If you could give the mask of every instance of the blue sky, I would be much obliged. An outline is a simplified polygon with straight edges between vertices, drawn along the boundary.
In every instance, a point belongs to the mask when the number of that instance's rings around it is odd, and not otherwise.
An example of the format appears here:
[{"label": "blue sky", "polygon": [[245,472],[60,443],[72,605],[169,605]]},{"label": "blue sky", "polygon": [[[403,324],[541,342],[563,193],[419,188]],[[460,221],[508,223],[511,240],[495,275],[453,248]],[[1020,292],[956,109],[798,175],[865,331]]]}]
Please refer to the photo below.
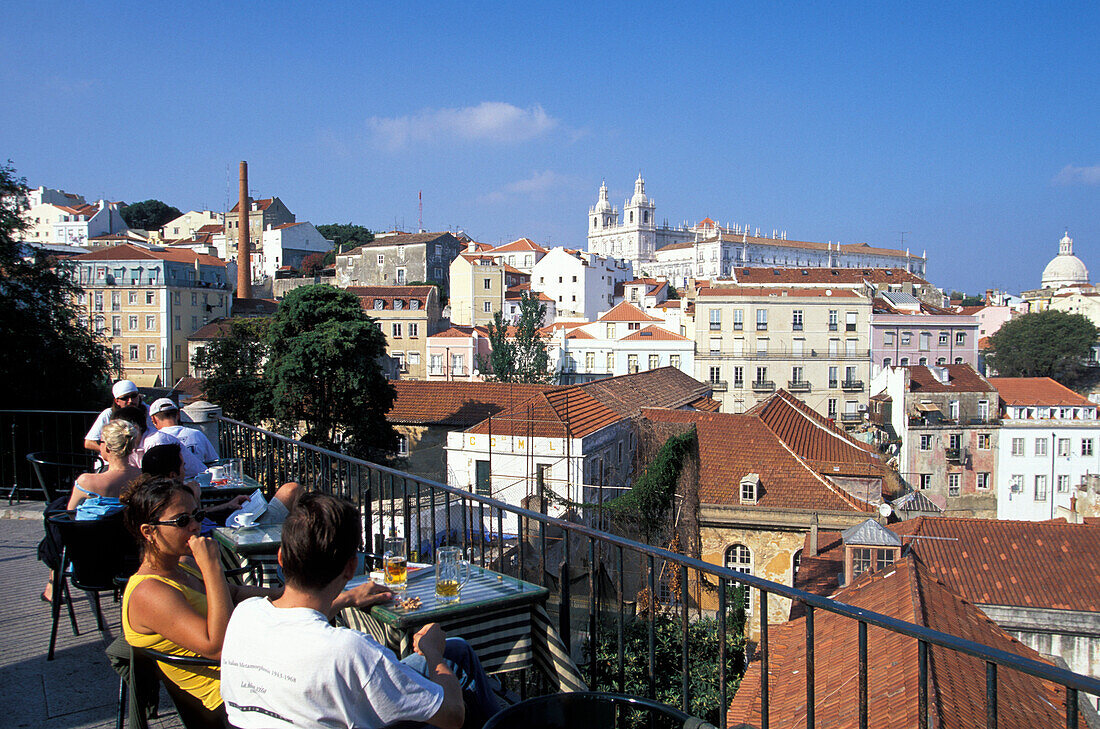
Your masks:
[{"label": "blue sky", "polygon": [[10,158],[29,183],[128,201],[157,197],[180,208],[223,207],[240,159],[249,160],[252,190],[259,196],[278,195],[303,221],[360,223],[376,229],[417,227],[417,191],[423,190],[426,229],[460,228],[492,244],[524,236],[551,244],[584,245],[586,213],[604,177],[619,207],[641,170],[661,221],[712,219],[786,231],[790,239],[883,245],[928,251],[930,280],[966,290],[1034,288],[1065,227],[1076,240],[1075,252],[1100,276],[1100,7],[1094,3],[621,3],[579,4],[401,3],[49,3],[8,5],[0,29],[1,157]]}]

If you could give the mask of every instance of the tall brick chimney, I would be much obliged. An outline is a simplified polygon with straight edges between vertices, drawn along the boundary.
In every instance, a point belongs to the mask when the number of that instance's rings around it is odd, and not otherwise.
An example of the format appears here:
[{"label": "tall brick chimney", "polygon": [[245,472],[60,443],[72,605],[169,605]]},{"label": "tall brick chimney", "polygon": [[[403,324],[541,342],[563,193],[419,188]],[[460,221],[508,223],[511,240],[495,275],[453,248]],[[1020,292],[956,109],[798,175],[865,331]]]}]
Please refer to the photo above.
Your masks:
[{"label": "tall brick chimney", "polygon": [[251,250],[249,224],[250,203],[248,193],[248,174],[246,161],[241,161],[240,166],[238,230],[237,283],[236,298],[251,299],[251,282],[250,259]]}]

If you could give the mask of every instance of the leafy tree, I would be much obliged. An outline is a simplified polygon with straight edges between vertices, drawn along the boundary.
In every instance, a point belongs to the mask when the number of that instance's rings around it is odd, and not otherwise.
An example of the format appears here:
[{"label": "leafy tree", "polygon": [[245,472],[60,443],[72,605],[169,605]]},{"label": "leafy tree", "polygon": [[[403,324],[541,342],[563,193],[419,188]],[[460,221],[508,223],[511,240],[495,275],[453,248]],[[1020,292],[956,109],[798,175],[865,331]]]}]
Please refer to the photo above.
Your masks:
[{"label": "leafy tree", "polygon": [[[687,638],[689,709],[691,715],[717,725],[720,707],[718,679],[719,669],[725,672],[728,701],[733,698],[743,674],[745,641],[744,633],[745,619],[742,587],[727,587],[726,613],[722,618],[706,617],[689,622]],[[646,610],[624,625],[624,646],[623,685],[619,687],[617,624],[612,621],[601,624],[597,644],[597,680],[593,690],[648,696],[649,684],[648,649],[650,612]],[[654,622],[655,648],[654,679],[656,700],[667,705],[679,707],[682,703],[682,623],[678,612],[654,611],[651,616]],[[726,659],[724,667],[719,665],[719,619],[725,619],[726,637]],[[648,727],[646,722],[631,722],[627,719],[626,726]],[[648,595],[639,595],[639,603],[648,602]]]},{"label": "leafy tree", "polygon": [[16,202],[26,194],[25,181],[16,177],[10,162],[0,165],[0,336],[6,356],[0,357],[0,379],[7,384],[3,392],[3,405],[8,408],[61,409],[67,410],[100,407],[106,400],[109,381],[118,370],[112,352],[89,328],[78,324],[77,298],[83,291],[71,278],[71,266],[65,262],[40,258],[24,261],[21,245],[16,242],[25,225]]},{"label": "leafy tree", "polygon": [[324,268],[325,262],[324,262],[326,254],[316,252],[308,255],[303,258],[300,266],[300,270],[303,275],[310,276],[318,274]]},{"label": "leafy tree", "polygon": [[249,318],[238,317],[228,320],[228,335],[212,341],[197,353],[192,362],[192,368],[203,373],[203,392],[209,400],[221,406],[226,416],[246,422],[259,423],[270,417],[270,390],[263,378],[263,367],[268,354],[267,331],[270,322],[269,318]]},{"label": "leafy tree", "polygon": [[661,532],[665,525],[665,519],[671,509],[685,459],[693,454],[696,447],[696,432],[693,428],[681,434],[670,436],[663,444],[631,486],[630,490],[609,504],[608,508],[627,518],[636,522],[644,540],[648,543]]},{"label": "leafy tree", "polygon": [[669,282],[667,285],[668,292],[667,297],[670,300],[676,300],[681,298],[679,293],[675,287]]},{"label": "leafy tree", "polygon": [[502,312],[498,311],[488,326],[490,345],[492,349],[488,362],[479,357],[479,367],[490,380],[503,382],[542,383],[550,382],[553,376],[549,367],[549,356],[544,338],[539,331],[542,327],[546,309],[534,295],[524,291],[520,300],[520,312],[513,335],[509,337],[509,328],[504,320]]},{"label": "leafy tree", "polygon": [[145,230],[158,230],[172,220],[183,214],[176,208],[156,199],[150,199],[129,205],[123,205],[120,209],[120,213],[129,228]]},{"label": "leafy tree", "polygon": [[334,241],[336,251],[343,252],[355,247],[369,243],[374,240],[374,234],[366,227],[349,223],[347,224],[327,224],[316,226],[317,230],[327,239]]},{"label": "leafy tree", "polygon": [[984,298],[976,296],[971,296],[963,292],[957,291],[951,291],[949,298],[952,301],[959,301],[961,306],[976,306],[984,304]]},{"label": "leafy tree", "polygon": [[302,441],[333,449],[340,449],[359,458],[375,456],[395,450],[398,438],[384,416],[392,406],[396,394],[384,375],[380,362],[386,355],[386,340],[378,325],[363,312],[358,298],[349,292],[324,284],[300,287],[288,293],[271,322],[268,332],[269,357],[265,369],[265,377],[271,389],[273,416],[284,431],[300,435]]},{"label": "leafy tree", "polygon": [[1088,360],[1091,348],[1097,341],[1098,329],[1088,318],[1079,314],[1069,314],[1054,309],[1026,314],[1008,321],[991,337],[986,361],[1000,376],[1015,377],[1050,377],[1067,386],[1071,387],[1082,379],[1086,369],[1084,363]]}]

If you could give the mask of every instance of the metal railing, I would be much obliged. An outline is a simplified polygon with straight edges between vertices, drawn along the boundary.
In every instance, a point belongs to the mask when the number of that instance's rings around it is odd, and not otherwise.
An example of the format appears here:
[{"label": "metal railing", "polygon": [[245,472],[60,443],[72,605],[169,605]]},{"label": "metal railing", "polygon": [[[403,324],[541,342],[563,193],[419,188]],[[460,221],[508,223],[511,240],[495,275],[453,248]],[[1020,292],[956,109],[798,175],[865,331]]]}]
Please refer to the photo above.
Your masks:
[{"label": "metal railing", "polygon": [[[249,470],[264,477],[269,494],[281,481],[296,479],[312,487],[351,499],[362,511],[369,545],[386,529],[401,530],[407,536],[416,535],[417,557],[426,558],[424,536],[430,534],[429,549],[440,532],[473,553],[479,563],[550,587],[561,639],[579,661],[589,685],[609,684],[625,692],[624,633],[628,587],[642,587],[656,600],[661,575],[679,575],[678,616],[682,627],[680,707],[689,714],[688,633],[692,601],[690,573],[695,573],[696,598],[703,582],[717,586],[717,616],[726,615],[727,587],[742,586],[758,593],[761,727],[769,727],[769,597],[788,598],[805,606],[807,727],[812,727],[815,702],[814,613],[819,609],[857,622],[859,662],[857,682],[851,689],[859,707],[859,726],[865,729],[873,722],[868,710],[867,626],[871,625],[916,639],[918,646],[918,716],[923,727],[929,714],[929,646],[938,646],[984,660],[986,667],[987,727],[997,727],[997,671],[1001,668],[1018,671],[1066,687],[1066,725],[1076,727],[1078,692],[1100,695],[1100,680],[768,580],[566,520],[311,445],[254,426],[221,417],[220,452],[245,458]],[[647,698],[656,698],[656,640],[654,611],[648,611]],[[617,661],[602,676],[595,651],[584,647],[597,645],[603,635],[617,646]],[[725,726],[729,699],[724,670],[718,670],[719,726]],[[717,620],[719,667],[727,663],[726,621]],[[598,573],[617,582],[610,593],[599,589]],[[550,541],[555,541],[556,563],[547,560]],[[526,543],[535,548],[529,555],[522,547]]]},{"label": "metal railing", "polygon": [[83,450],[84,437],[99,411],[0,410],[0,497],[7,498],[9,503],[18,499],[37,500],[43,498],[40,486],[26,455],[33,452],[77,453]]}]

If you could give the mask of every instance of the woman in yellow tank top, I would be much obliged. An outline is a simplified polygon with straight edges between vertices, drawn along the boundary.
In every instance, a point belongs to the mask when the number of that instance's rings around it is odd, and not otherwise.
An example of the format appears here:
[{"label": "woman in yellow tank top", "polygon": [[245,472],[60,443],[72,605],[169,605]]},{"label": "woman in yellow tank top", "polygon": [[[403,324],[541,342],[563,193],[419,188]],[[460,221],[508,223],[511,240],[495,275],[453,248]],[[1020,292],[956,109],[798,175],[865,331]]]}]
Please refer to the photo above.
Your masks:
[{"label": "woman in yellow tank top", "polygon": [[[127,505],[126,521],[142,552],[142,564],[128,582],[123,598],[122,620],[125,637],[131,645],[179,655],[199,655],[213,659],[219,659],[227,623],[235,603],[252,596],[277,596],[282,591],[253,587],[231,586],[224,575],[216,542],[198,535],[203,515],[190,488],[177,480],[169,478],[137,479],[121,497]],[[160,663],[165,676],[202,702],[206,708],[224,716],[218,670],[176,666]]]}]

